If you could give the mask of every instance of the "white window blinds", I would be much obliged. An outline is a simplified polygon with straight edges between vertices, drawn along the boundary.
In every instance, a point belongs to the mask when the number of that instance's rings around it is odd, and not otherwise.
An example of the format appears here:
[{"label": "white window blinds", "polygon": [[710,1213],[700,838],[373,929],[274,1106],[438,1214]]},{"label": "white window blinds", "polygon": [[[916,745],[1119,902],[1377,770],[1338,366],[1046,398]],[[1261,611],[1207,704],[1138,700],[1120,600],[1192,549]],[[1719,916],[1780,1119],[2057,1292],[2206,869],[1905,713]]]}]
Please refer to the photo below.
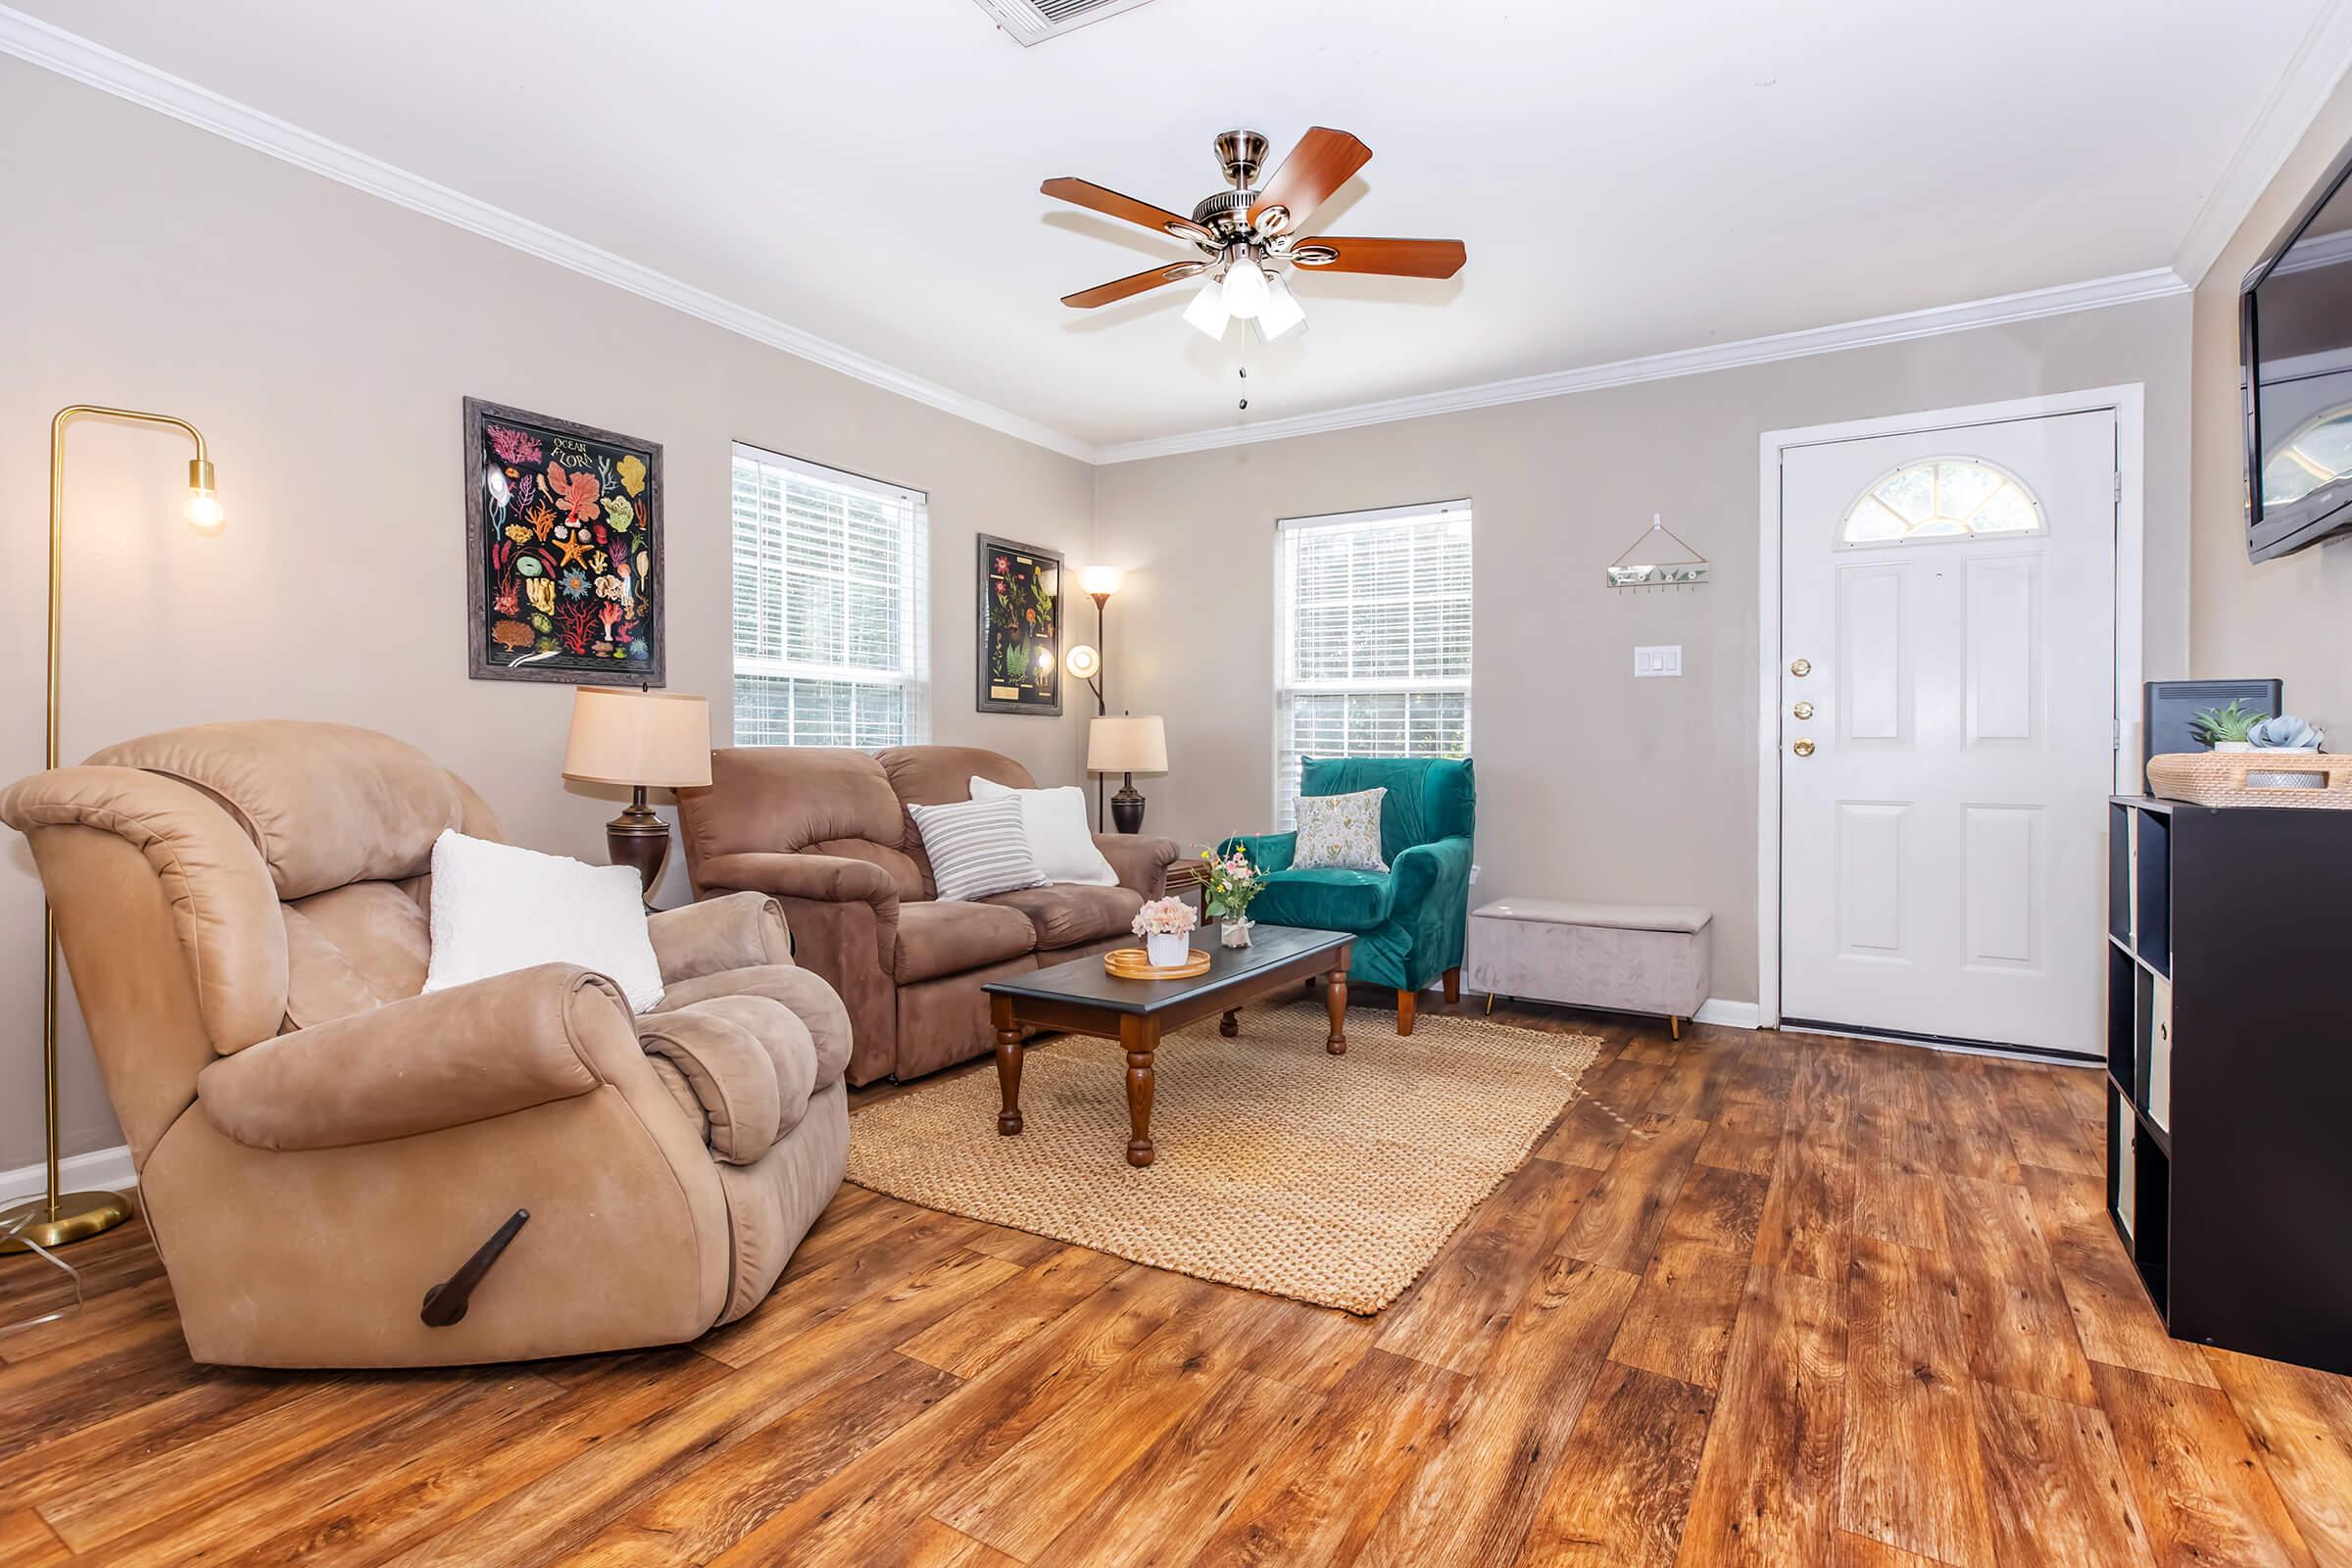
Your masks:
[{"label": "white window blinds", "polygon": [[733,554],[734,738],[737,745],[848,746],[870,749],[922,742],[927,736],[927,499],[923,494],[738,444],[733,465]]},{"label": "white window blinds", "polygon": [[1281,520],[1277,537],[1275,815],[1279,826],[1292,826],[1301,757],[1460,757],[1469,749],[1472,659],[1472,514],[1468,501]]}]

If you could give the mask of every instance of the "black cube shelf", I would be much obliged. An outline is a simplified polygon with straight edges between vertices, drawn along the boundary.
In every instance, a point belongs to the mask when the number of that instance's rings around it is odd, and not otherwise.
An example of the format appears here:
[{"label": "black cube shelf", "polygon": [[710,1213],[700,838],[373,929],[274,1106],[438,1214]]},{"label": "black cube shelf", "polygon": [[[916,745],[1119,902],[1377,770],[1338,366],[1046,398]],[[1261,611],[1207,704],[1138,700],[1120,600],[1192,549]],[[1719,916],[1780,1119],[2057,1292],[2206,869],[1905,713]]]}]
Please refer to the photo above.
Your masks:
[{"label": "black cube shelf", "polygon": [[2298,808],[2216,808],[2147,798],[2112,799],[2109,877],[2107,1196],[2110,1217],[2174,1337],[2352,1375],[2352,811]]}]

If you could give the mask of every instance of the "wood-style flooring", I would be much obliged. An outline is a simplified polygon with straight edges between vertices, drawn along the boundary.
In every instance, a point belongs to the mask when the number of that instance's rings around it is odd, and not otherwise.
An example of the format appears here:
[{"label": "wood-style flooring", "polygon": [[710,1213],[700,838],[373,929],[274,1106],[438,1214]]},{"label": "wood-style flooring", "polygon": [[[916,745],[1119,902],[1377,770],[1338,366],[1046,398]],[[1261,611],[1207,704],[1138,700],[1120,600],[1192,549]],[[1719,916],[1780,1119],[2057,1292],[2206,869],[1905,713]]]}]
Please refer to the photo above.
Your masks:
[{"label": "wood-style flooring", "polygon": [[[1465,1224],[1410,1295],[1371,1321],[1227,1289],[845,1188],[760,1310],[693,1347],[504,1368],[392,1375],[264,1373],[191,1365],[155,1253],[136,1224],[74,1250],[95,1293],[79,1317],[0,1339],[0,1563],[523,1564],[1186,1565],[1712,1564],[2352,1564],[2352,1382],[2167,1339],[2101,1212],[2099,1080],[2090,1073],[1821,1038],[1699,1028],[1678,1044],[1652,1025],[1512,1008],[1518,1021],[1605,1038],[1586,1095]],[[35,1260],[0,1265],[0,1318],[54,1298]],[[1349,1062],[1378,1052],[1388,1019],[1362,1007]],[[1118,1086],[1104,1085],[1105,1158],[1117,1156]]]}]

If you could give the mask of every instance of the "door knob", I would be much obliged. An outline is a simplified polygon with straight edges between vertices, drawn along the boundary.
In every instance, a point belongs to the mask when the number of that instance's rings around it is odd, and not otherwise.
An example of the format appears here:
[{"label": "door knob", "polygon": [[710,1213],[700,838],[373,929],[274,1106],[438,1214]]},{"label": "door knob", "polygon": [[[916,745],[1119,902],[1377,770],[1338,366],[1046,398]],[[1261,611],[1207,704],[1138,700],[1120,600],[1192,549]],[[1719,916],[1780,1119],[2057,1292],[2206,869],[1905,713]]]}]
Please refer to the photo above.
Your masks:
[{"label": "door knob", "polygon": [[1814,715],[1815,710],[1814,705],[1807,701],[1800,701],[1793,706],[1792,716],[1800,720],[1810,720]]},{"label": "door knob", "polygon": [[1801,678],[1807,676],[1811,672],[1812,666],[1808,659],[1798,658],[1791,662],[1789,668],[1792,675]]},{"label": "door knob", "polygon": [[1794,755],[1800,758],[1810,757],[1815,752],[1815,744],[1810,738],[1800,738],[1793,743],[1791,749]]}]

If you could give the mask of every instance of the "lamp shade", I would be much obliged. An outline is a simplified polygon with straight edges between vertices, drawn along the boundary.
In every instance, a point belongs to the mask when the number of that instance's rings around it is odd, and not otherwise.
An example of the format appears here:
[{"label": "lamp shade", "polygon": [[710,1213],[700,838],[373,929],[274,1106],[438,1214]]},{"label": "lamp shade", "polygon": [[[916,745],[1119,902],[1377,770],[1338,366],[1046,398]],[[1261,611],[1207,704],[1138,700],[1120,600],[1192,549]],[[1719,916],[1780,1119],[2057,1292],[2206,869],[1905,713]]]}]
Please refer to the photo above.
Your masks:
[{"label": "lamp shade", "polygon": [[708,700],[692,695],[584,686],[576,688],[564,769],[564,777],[584,782],[670,788],[706,786],[711,782]]},{"label": "lamp shade", "polygon": [[1106,565],[1094,565],[1084,568],[1081,579],[1083,591],[1090,596],[1109,596],[1116,593],[1121,586],[1122,576],[1117,567]]},{"label": "lamp shade", "polygon": [[1100,716],[1090,721],[1087,768],[1095,772],[1164,772],[1168,766],[1162,718],[1155,715]]}]

